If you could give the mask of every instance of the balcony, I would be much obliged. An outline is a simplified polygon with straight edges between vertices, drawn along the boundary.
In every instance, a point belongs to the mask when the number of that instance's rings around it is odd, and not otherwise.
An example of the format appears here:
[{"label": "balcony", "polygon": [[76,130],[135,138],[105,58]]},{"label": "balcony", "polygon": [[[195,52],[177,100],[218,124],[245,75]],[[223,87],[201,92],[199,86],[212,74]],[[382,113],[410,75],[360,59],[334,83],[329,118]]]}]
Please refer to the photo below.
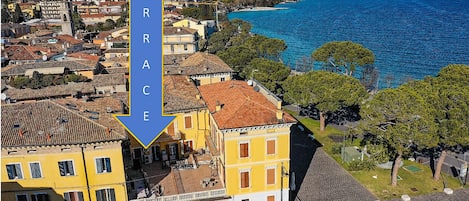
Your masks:
[{"label": "balcony", "polygon": [[197,200],[201,200],[217,198],[222,198],[226,197],[226,189],[218,189],[214,190],[204,191],[189,193],[174,195],[164,196],[152,198],[136,199],[130,201],[184,201]]}]

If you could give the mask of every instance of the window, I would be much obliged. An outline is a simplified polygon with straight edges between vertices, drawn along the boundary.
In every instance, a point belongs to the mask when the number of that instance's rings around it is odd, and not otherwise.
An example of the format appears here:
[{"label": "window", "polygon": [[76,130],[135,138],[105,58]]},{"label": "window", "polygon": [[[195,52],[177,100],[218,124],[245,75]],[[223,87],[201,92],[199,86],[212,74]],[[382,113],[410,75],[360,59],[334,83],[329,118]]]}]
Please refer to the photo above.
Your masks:
[{"label": "window", "polygon": [[32,178],[42,178],[41,167],[39,162],[31,162],[33,163],[29,163],[31,175]]},{"label": "window", "polygon": [[67,201],[84,201],[83,194],[82,192],[65,192],[64,195],[64,200]]},{"label": "window", "polygon": [[275,201],[275,196],[273,195],[269,195],[271,196],[267,196],[267,201]]},{"label": "window", "polygon": [[175,123],[171,123],[167,128],[167,132],[170,136],[174,136],[175,134],[174,129],[175,131],[174,124]]},{"label": "window", "polygon": [[249,156],[249,143],[240,143],[240,158],[250,157]]},{"label": "window", "polygon": [[114,189],[110,188],[111,189],[105,189],[97,190],[96,193],[96,197],[97,201],[116,201]]},{"label": "window", "polygon": [[37,194],[32,194],[31,197],[31,201],[49,201],[49,197],[47,193],[35,193]]},{"label": "window", "polygon": [[275,184],[275,168],[270,168],[266,170],[267,182],[267,184]]},{"label": "window", "polygon": [[247,171],[243,172],[240,173],[241,181],[241,188],[248,188],[249,186],[249,172]]},{"label": "window", "polygon": [[248,199],[243,199],[240,201],[251,201]]},{"label": "window", "polygon": [[8,177],[10,180],[17,179],[23,179],[22,170],[21,166],[18,162],[17,164],[10,164],[6,165],[8,176]]},{"label": "window", "polygon": [[185,125],[186,130],[187,129],[192,128],[192,121],[191,116],[186,116],[184,117]]},{"label": "window", "polygon": [[224,82],[225,81],[225,77],[221,77],[221,82]]},{"label": "window", "polygon": [[71,161],[62,161],[58,162],[59,169],[60,171],[60,175],[63,176],[71,176],[75,175],[74,172],[73,161],[69,160]]},{"label": "window", "polygon": [[27,195],[26,194],[22,194],[20,195],[16,195],[16,201],[28,201]]},{"label": "window", "polygon": [[186,50],[187,52],[188,48],[187,44],[184,44],[184,50]]},{"label": "window", "polygon": [[275,147],[276,143],[276,140],[275,139],[271,139],[266,141],[267,145],[267,155],[271,155],[276,153]]},{"label": "window", "polygon": [[111,172],[111,167],[110,158],[98,158],[97,157],[96,162],[97,173],[102,173]]}]

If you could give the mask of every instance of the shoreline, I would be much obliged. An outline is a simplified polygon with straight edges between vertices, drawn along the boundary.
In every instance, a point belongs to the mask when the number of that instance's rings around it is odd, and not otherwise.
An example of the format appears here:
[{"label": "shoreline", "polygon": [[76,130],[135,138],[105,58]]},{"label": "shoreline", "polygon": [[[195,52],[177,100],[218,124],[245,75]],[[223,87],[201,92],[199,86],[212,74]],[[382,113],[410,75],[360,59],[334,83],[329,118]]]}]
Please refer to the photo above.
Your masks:
[{"label": "shoreline", "polygon": [[283,10],[285,10],[289,8],[279,7],[281,8],[271,7],[252,7],[250,8],[245,8],[237,10],[231,11],[234,12],[251,12],[266,11]]}]

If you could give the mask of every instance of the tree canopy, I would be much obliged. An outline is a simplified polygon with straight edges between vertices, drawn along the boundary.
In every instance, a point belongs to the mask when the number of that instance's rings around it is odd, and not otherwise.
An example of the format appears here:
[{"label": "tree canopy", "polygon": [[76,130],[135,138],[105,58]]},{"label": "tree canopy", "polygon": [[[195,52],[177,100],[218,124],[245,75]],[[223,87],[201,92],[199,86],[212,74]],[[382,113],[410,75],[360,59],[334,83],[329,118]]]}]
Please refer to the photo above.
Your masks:
[{"label": "tree canopy", "polygon": [[404,86],[394,89],[386,89],[377,93],[373,98],[365,103],[361,106],[360,115],[362,118],[359,128],[365,133],[371,134],[380,143],[386,145],[390,153],[394,155],[394,166],[392,174],[392,186],[397,185],[397,176],[400,163],[403,155],[408,153],[411,149],[416,147],[421,148],[428,148],[435,147],[438,142],[438,137],[434,134],[436,130],[436,126],[433,120],[432,113],[433,115],[432,107],[418,94],[413,91],[409,88]]},{"label": "tree canopy", "polygon": [[251,77],[260,82],[268,89],[272,92],[279,94],[282,92],[280,83],[284,81],[288,77],[290,73],[290,69],[282,63],[262,58],[254,58],[243,70],[241,73],[241,76],[247,78],[251,78]]},{"label": "tree canopy", "polygon": [[298,104],[302,106],[314,105],[320,112],[320,128],[323,132],[327,119],[327,114],[337,111],[341,108],[360,104],[368,95],[363,85],[356,79],[350,76],[346,76],[326,71],[312,71],[302,75],[291,76],[285,80],[283,87],[285,91],[283,98],[289,102]]},{"label": "tree canopy", "polygon": [[12,21],[15,23],[20,23],[24,21],[25,20],[19,4],[15,4],[15,9],[12,17]]},{"label": "tree canopy", "polygon": [[357,67],[363,67],[366,65],[370,65],[374,64],[375,57],[372,51],[366,48],[362,45],[351,41],[335,41],[324,44],[312,53],[312,58],[316,61],[322,62],[324,67],[333,69],[331,71],[344,71],[343,73],[346,75],[351,75],[355,72]]}]

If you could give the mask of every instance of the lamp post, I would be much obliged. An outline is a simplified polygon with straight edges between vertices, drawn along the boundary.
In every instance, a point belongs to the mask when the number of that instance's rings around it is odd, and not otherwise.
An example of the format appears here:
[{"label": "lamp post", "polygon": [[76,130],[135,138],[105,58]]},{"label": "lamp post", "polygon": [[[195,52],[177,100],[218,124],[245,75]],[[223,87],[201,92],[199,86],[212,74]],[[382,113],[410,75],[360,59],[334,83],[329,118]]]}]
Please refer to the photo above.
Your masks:
[{"label": "lamp post", "polygon": [[285,171],[284,166],[282,161],[281,166],[281,190],[280,188],[281,192],[281,196],[280,194],[281,201],[283,201],[283,177],[285,177],[289,176],[289,173]]}]

